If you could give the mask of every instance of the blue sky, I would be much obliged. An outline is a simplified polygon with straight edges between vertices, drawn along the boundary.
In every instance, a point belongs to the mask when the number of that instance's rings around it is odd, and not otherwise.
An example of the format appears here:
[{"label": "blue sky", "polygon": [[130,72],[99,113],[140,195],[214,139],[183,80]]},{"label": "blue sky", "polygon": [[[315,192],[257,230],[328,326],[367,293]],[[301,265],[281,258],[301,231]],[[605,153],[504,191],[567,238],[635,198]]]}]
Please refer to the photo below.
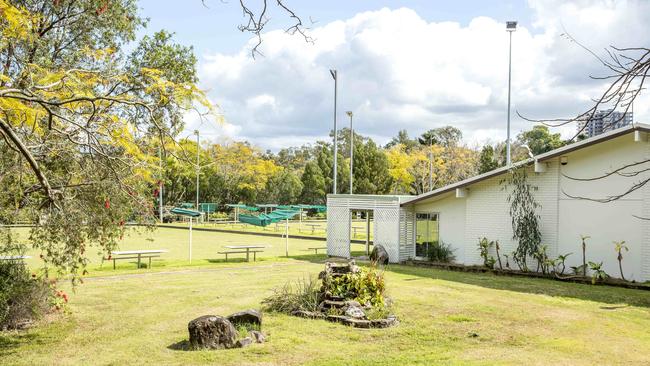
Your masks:
[{"label": "blue sky", "polygon": [[[207,7],[203,6],[200,0],[183,1],[183,5],[179,7],[179,1],[169,0],[145,0],[139,2],[142,15],[150,19],[149,26],[140,33],[144,34],[151,33],[163,28],[175,33],[175,39],[181,43],[194,46],[197,56],[206,53],[238,51],[251,36],[241,32],[236,28],[243,19],[238,1],[231,0],[224,3],[218,0],[206,0]],[[370,0],[297,0],[285,2],[303,17],[305,22],[314,21],[313,26],[321,25],[332,21],[349,18],[360,12],[385,8],[395,9],[406,7],[414,10],[423,18],[429,21],[456,21],[465,25],[477,16],[486,16],[504,21],[514,19],[524,24],[530,24],[532,12],[526,1],[483,1],[479,0],[465,1],[418,0],[406,1]],[[287,18],[273,9],[272,18],[269,23],[269,30],[280,28],[286,23]],[[251,0],[247,2],[253,6],[256,2]]]},{"label": "blue sky", "polygon": [[[181,1],[140,1],[141,14],[150,19],[148,27],[140,35],[164,29],[174,32],[176,42],[193,46],[197,56],[200,85],[221,109],[225,122],[204,121],[189,113],[186,117],[187,132],[197,128],[209,140],[247,140],[263,149],[277,149],[326,139],[332,126],[333,85],[328,69],[339,69],[339,121],[347,123],[346,110],[354,111],[356,131],[383,144],[404,128],[414,137],[431,128],[453,125],[463,130],[465,143],[472,146],[503,141],[506,134],[508,39],[504,24],[506,20],[518,20],[520,24],[513,38],[512,110],[531,118],[573,117],[586,109],[605,88],[603,81],[590,79],[589,75],[602,75],[604,71],[594,57],[563,35],[567,31],[576,39],[602,56],[609,45],[634,46],[650,44],[650,1],[640,0],[616,1],[600,0],[456,1],[383,1],[357,0],[287,1],[288,5],[310,26],[315,43],[307,43],[299,37],[287,35],[283,30],[289,23],[288,17],[272,5],[261,49],[265,57],[250,58],[251,36],[236,29],[243,19],[238,0],[208,0],[206,9],[199,0]],[[636,121],[647,122],[650,115],[650,99],[644,94],[634,107]],[[512,135],[533,126],[515,113],[512,122]],[[575,131],[575,125],[554,129],[569,138]],[[249,0],[251,6],[261,2]]]}]

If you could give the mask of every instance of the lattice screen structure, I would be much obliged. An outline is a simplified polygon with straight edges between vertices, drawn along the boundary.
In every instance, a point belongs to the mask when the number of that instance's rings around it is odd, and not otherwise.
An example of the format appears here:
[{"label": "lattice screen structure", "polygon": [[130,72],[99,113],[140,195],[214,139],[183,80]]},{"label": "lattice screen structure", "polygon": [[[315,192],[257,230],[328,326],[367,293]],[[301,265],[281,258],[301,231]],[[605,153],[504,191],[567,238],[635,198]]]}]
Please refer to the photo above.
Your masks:
[{"label": "lattice screen structure", "polygon": [[397,263],[413,257],[415,249],[415,215],[411,208],[402,208],[399,204],[413,197],[407,196],[377,195],[339,195],[330,194],[327,198],[327,252],[329,256],[346,258],[350,258],[350,230],[353,210],[371,210],[373,214],[374,225],[373,232],[373,244],[380,244],[386,248],[391,263]]}]

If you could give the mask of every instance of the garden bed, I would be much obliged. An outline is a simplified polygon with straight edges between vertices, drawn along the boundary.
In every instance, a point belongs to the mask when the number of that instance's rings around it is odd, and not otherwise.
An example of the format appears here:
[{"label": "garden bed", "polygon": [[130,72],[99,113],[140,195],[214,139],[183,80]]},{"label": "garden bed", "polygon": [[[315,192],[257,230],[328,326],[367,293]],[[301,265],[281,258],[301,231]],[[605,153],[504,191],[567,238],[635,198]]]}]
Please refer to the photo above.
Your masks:
[{"label": "garden bed", "polygon": [[[421,267],[429,267],[439,269],[464,272],[485,273],[492,273],[496,275],[515,276],[550,279],[558,281],[588,284],[592,285],[592,279],[589,277],[566,275],[568,276],[551,275],[535,272],[527,272],[516,270],[510,270],[490,269],[483,266],[455,264],[456,263],[443,263],[426,261],[412,260],[408,260],[403,264]],[[619,279],[610,279],[597,281],[594,285],[603,285],[626,288],[650,291],[650,284],[624,281]]]}]

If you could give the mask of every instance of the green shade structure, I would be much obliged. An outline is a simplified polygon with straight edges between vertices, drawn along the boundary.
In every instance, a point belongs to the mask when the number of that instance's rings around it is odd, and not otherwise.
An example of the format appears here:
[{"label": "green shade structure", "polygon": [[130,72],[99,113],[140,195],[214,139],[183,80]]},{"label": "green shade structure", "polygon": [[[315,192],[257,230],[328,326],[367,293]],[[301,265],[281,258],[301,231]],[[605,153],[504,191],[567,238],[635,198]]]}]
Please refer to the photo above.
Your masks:
[{"label": "green shade structure", "polygon": [[194,204],[192,203],[183,202],[185,203],[181,203],[179,207],[181,208],[188,209],[194,209]]},{"label": "green shade structure", "polygon": [[267,226],[273,223],[276,223],[285,220],[285,253],[288,258],[289,225],[288,223],[289,219],[293,218],[295,215],[300,214],[300,211],[288,209],[284,210],[283,209],[279,209],[267,214],[260,214],[256,215],[244,214],[239,215],[239,221],[245,223],[257,226]]},{"label": "green shade structure", "polygon": [[170,211],[171,213],[183,216],[192,217],[199,217],[201,216],[201,212],[184,208],[181,208],[177,207],[175,208],[174,208]]},{"label": "green shade structure", "polygon": [[193,218],[199,218],[202,214],[201,212],[180,207],[177,207],[170,210],[171,213],[183,216],[189,217],[190,220],[189,225],[189,262],[192,263],[192,224]]},{"label": "green shade structure", "polygon": [[212,213],[216,212],[217,206],[217,204],[215,203],[199,203],[199,207],[198,208],[200,212],[208,213]]},{"label": "green shade structure", "polygon": [[245,210],[250,212],[254,212],[259,211],[259,208],[257,207],[248,206],[244,204],[228,204],[225,206],[232,208],[234,208],[235,212],[235,221],[239,221],[239,211],[241,210]]}]

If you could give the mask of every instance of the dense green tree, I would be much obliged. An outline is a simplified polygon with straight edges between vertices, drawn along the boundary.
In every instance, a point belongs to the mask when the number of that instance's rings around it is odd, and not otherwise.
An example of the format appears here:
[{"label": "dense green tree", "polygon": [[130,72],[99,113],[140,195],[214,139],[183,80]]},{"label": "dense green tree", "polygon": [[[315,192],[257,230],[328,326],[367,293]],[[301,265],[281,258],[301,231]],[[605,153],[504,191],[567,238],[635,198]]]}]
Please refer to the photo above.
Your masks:
[{"label": "dense green tree", "polygon": [[499,163],[496,159],[494,148],[490,145],[485,145],[481,150],[478,161],[478,170],[477,168],[479,174],[485,173],[493,170],[499,167]]},{"label": "dense green tree", "polygon": [[444,148],[454,146],[458,144],[462,138],[462,132],[458,128],[451,126],[443,126],[445,127],[435,128],[427,131],[420,136],[418,140],[421,145],[430,145],[430,144],[443,146]]},{"label": "dense green tree", "polygon": [[418,140],[410,138],[406,130],[400,130],[397,136],[392,138],[385,146],[386,149],[390,149],[398,145],[402,145],[405,152],[410,152],[417,147],[419,143]]},{"label": "dense green tree", "polygon": [[326,180],[317,162],[315,161],[311,161],[306,164],[301,180],[303,187],[300,198],[302,203],[313,204],[324,204],[327,192],[326,189]]},{"label": "dense green tree", "polygon": [[[46,268],[72,273],[74,280],[82,273],[88,260],[86,254],[93,245],[106,252],[116,248],[126,220],[137,219],[146,224],[153,218],[152,189],[158,167],[157,146],[171,144],[182,125],[182,114],[201,105],[209,110],[211,106],[196,85],[196,61],[190,48],[174,44],[169,34],[161,32],[135,43],[133,47],[124,45],[134,42],[145,21],[139,15],[136,0],[95,1],[89,0],[67,1],[0,1],[2,16],[0,28],[0,151],[3,155],[0,179],[0,216],[12,222],[21,216],[37,224],[30,232],[31,246],[42,253]],[[0,241],[0,253],[5,243]]]},{"label": "dense green tree", "polygon": [[264,192],[259,195],[260,202],[283,204],[298,204],[303,188],[303,184],[298,176],[291,170],[284,168],[269,178]]},{"label": "dense green tree", "polygon": [[565,145],[565,141],[562,140],[560,132],[552,134],[547,126],[539,125],[534,127],[530,130],[521,132],[517,137],[517,142],[521,145],[527,145],[531,150],[534,155],[542,154],[542,153],[561,147]]}]

